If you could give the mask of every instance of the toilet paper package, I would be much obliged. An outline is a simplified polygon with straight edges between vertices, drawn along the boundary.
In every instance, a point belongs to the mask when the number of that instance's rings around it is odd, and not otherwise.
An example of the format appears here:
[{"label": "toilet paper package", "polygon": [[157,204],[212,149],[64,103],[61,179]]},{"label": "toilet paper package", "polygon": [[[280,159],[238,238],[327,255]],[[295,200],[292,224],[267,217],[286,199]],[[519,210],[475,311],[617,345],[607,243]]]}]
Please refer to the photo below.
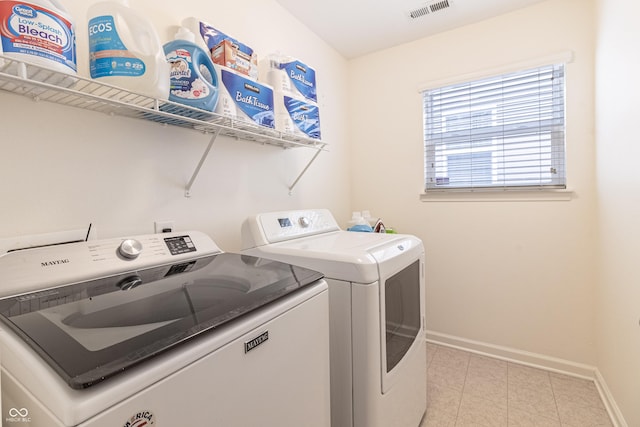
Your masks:
[{"label": "toilet paper package", "polygon": [[264,60],[260,61],[260,74],[261,79],[273,87],[275,91],[282,92],[294,97],[303,97],[310,101],[317,102],[317,96],[316,73],[314,69],[298,60],[292,57],[276,54],[272,54],[267,56]]},{"label": "toilet paper package", "polygon": [[274,94],[273,90],[270,86],[259,83],[236,71],[219,65],[214,65],[217,74],[219,85],[219,97],[215,112],[222,115],[266,127],[275,128],[274,99]]},{"label": "toilet paper package", "polygon": [[317,139],[321,139],[320,126],[319,107],[314,103],[307,100],[302,97],[292,97],[277,91],[275,94],[275,109],[276,129],[282,132]]}]

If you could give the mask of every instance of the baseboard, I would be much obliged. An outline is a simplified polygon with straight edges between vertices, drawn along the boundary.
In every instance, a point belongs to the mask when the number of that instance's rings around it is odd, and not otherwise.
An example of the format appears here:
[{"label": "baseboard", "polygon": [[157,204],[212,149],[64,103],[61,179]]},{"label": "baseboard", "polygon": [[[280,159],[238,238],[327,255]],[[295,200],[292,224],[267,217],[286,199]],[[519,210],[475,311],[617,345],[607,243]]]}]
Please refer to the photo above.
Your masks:
[{"label": "baseboard", "polygon": [[615,427],[629,427],[614,399],[602,375],[598,369],[596,369],[596,374],[595,383],[598,390],[608,412],[612,422]]},{"label": "baseboard", "polygon": [[603,377],[596,367],[549,356],[516,349],[472,340],[427,330],[426,335],[426,340],[431,343],[455,348],[507,361],[589,380],[594,381],[607,410],[614,427],[628,427]]}]

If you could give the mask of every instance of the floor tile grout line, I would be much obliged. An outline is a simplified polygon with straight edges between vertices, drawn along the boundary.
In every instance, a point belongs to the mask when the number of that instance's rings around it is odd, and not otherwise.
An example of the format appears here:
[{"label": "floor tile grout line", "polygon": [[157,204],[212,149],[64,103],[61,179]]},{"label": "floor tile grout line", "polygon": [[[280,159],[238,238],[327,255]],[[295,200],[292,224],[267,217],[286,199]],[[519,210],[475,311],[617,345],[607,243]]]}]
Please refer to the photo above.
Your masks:
[{"label": "floor tile grout line", "polygon": [[[548,380],[549,387],[551,391],[553,399],[554,406],[556,411],[556,418],[561,427],[562,427],[562,422],[560,418],[560,414],[556,397],[553,387],[553,384],[551,380],[551,371],[539,368],[534,368],[544,373]],[[517,363],[513,362],[508,362],[508,366],[524,366]],[[510,385],[511,381],[509,381],[509,374],[507,378],[507,382],[508,392]],[[527,384],[527,388],[533,389],[533,386]],[[531,412],[525,411],[531,415],[536,415]],[[537,389],[538,387],[536,384],[535,388]]]},{"label": "floor tile grout line", "polygon": [[471,354],[467,352],[468,356],[464,381],[458,404],[458,406],[455,419],[455,425],[457,425],[463,398],[464,398],[464,392],[466,385],[467,381],[467,378],[469,371],[470,362]]},{"label": "floor tile grout line", "polygon": [[560,425],[562,427],[564,423],[563,422],[560,416],[560,412],[557,399],[556,392],[550,375],[549,378],[552,394],[553,396],[557,414]]},{"label": "floor tile grout line", "polygon": [[509,363],[508,361],[506,365],[507,373],[507,377],[506,381],[507,385],[507,399],[506,397],[507,405],[507,426],[509,426],[509,412],[510,408],[509,399],[509,383],[510,385],[509,376]]}]

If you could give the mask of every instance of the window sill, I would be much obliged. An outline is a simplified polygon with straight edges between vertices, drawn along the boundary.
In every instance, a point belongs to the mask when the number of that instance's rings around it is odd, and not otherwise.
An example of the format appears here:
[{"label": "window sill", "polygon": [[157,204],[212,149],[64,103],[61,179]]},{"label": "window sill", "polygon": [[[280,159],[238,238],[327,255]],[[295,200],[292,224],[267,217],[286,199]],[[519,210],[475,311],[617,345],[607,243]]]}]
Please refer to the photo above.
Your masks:
[{"label": "window sill", "polygon": [[419,194],[421,202],[519,202],[552,201],[571,201],[575,196],[574,190],[564,189],[562,190],[509,190],[487,191],[439,191]]}]

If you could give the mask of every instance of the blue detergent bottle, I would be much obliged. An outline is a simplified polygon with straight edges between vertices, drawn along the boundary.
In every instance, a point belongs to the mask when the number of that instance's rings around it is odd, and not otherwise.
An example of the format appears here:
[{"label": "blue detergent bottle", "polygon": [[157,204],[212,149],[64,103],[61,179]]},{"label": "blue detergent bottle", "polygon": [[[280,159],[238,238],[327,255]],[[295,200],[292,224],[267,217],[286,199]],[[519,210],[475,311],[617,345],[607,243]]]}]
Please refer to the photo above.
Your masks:
[{"label": "blue detergent bottle", "polygon": [[217,74],[208,52],[195,44],[195,35],[185,27],[180,27],[174,40],[165,44],[163,48],[167,61],[170,65],[170,89],[169,100],[211,112],[215,109],[219,95]]}]

